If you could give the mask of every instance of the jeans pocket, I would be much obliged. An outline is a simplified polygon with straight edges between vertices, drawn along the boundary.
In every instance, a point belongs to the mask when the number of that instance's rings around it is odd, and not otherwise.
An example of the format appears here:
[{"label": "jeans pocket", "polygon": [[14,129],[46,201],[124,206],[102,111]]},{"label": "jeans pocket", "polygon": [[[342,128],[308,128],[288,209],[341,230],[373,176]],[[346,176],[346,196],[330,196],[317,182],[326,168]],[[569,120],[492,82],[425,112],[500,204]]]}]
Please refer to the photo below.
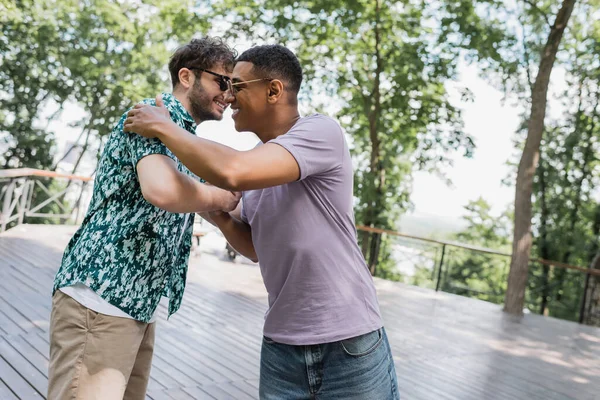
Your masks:
[{"label": "jeans pocket", "polygon": [[381,345],[383,338],[382,329],[378,329],[378,330],[362,335],[344,340],[340,342],[343,349],[346,354],[355,357],[359,357],[367,355],[373,352]]}]

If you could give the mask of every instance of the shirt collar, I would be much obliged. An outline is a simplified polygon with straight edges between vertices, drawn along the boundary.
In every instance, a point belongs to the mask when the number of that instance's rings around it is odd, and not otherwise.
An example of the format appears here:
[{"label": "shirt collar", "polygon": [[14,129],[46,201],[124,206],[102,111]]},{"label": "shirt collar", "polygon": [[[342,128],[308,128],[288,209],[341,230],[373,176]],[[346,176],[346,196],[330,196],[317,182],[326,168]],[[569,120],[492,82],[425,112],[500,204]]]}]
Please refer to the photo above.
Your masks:
[{"label": "shirt collar", "polygon": [[195,131],[197,125],[193,118],[186,109],[183,105],[176,97],[169,93],[163,93],[162,97],[165,104],[170,110],[171,112],[175,112],[184,122],[185,124],[190,130]]}]

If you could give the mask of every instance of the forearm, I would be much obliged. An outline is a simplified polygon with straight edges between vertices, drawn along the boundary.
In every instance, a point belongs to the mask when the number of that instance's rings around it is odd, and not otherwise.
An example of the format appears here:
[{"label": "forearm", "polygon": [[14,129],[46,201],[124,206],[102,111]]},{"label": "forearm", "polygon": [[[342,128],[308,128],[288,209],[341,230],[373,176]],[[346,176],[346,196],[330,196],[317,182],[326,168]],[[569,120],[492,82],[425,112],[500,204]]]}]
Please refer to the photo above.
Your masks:
[{"label": "forearm", "polygon": [[238,190],[234,181],[234,173],[236,156],[239,152],[231,148],[218,143],[191,135],[184,129],[169,121],[164,123],[159,124],[155,127],[156,133],[163,144],[167,146],[183,164],[187,166],[192,172],[210,182],[214,185],[229,190]]},{"label": "forearm", "polygon": [[258,262],[258,258],[252,240],[251,230],[249,225],[230,216],[229,213],[222,213],[217,217],[211,218],[212,222],[219,228],[231,246],[237,251],[244,256],[255,262]]},{"label": "forearm", "polygon": [[218,188],[208,186],[201,183],[189,176],[179,173],[174,176],[175,181],[173,187],[173,191],[167,198],[168,200],[160,207],[167,211],[177,213],[183,213],[204,212],[220,210],[222,206],[217,192]]},{"label": "forearm", "polygon": [[213,221],[211,217],[209,212],[198,212],[197,214],[202,218],[212,225],[218,228],[217,224]]}]

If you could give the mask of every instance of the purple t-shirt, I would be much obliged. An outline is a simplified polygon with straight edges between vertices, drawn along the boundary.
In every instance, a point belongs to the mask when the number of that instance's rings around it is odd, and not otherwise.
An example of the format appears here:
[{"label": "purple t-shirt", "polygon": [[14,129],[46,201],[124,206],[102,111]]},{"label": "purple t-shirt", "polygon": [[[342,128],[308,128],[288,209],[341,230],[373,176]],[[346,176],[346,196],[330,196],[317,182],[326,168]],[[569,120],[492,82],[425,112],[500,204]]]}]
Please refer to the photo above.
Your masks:
[{"label": "purple t-shirt", "polygon": [[357,243],[353,207],[353,174],[351,156],[341,128],[333,119],[319,114],[301,118],[290,131],[268,142],[280,145],[292,154],[300,167],[300,179],[295,182],[265,189],[243,192],[242,219],[251,226],[252,238],[269,298],[269,307],[265,318],[264,335],[280,343],[295,345],[321,344],[350,338],[379,329],[382,323],[373,280]]}]

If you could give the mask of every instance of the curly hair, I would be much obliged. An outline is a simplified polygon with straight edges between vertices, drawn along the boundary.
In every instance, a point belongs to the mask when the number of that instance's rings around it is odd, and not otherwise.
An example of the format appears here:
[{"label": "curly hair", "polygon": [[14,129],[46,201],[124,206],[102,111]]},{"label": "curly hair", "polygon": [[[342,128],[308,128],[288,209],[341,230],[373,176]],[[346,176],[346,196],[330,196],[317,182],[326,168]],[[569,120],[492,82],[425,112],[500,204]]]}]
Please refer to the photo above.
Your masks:
[{"label": "curly hair", "polygon": [[204,69],[210,69],[220,65],[226,70],[231,72],[234,65],[237,52],[225,43],[222,38],[207,36],[199,39],[192,39],[189,43],[178,48],[172,55],[168,66],[173,87],[174,89],[179,82],[179,70],[182,68],[188,68],[192,67]]}]

